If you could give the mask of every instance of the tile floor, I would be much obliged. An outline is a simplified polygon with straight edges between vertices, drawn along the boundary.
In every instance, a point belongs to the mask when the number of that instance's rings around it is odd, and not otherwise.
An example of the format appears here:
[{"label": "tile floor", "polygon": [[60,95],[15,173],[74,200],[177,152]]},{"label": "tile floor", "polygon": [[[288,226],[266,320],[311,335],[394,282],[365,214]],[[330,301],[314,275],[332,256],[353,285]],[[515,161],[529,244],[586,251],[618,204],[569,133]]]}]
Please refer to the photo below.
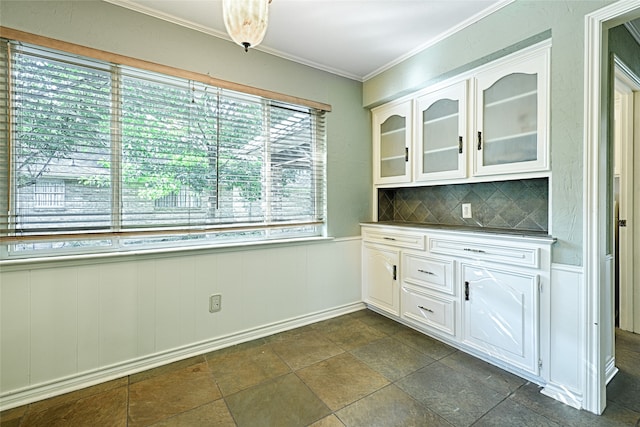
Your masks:
[{"label": "tile floor", "polygon": [[1,427],[26,426],[272,426],[276,427],[299,426],[329,427],[352,426],[632,426],[640,426],[640,335],[617,331],[617,358],[620,371],[608,387],[608,406],[602,417],[574,409],[540,394],[538,386],[474,358],[368,310],[354,313],[189,359],[85,389],[3,412],[0,416]]}]

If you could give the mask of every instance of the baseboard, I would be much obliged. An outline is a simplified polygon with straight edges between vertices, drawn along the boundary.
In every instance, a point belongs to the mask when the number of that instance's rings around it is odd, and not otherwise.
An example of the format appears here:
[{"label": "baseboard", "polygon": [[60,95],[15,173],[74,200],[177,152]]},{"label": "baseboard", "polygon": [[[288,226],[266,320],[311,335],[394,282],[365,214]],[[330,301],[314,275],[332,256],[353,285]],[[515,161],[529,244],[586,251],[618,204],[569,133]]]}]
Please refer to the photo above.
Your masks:
[{"label": "baseboard", "polygon": [[572,407],[578,409],[582,409],[583,397],[580,393],[573,392],[565,387],[547,383],[544,387],[540,392],[544,395],[559,401]]},{"label": "baseboard", "polygon": [[605,367],[605,383],[608,384],[615,376],[619,371],[617,367],[615,365],[615,357],[612,357],[607,363]]},{"label": "baseboard", "polygon": [[267,336],[367,308],[362,301],[273,323],[181,347],[128,361],[56,380],[52,382],[34,385],[5,394],[0,396],[0,411],[6,410],[81,389],[153,368],[227,347]]}]

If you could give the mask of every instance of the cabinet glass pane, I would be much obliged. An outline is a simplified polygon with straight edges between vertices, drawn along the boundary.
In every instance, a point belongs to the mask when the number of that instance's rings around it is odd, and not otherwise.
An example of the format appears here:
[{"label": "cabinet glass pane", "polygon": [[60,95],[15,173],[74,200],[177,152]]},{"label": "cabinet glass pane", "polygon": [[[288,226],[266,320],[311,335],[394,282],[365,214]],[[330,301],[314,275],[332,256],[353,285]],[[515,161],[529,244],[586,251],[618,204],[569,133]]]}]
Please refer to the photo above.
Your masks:
[{"label": "cabinet glass pane", "polygon": [[380,125],[380,173],[381,177],[388,177],[405,175],[405,163],[406,117],[395,115],[390,117]]},{"label": "cabinet glass pane", "polygon": [[486,166],[537,160],[537,74],[514,73],[506,76],[497,81],[494,85],[483,91],[483,164]]},{"label": "cabinet glass pane", "polygon": [[423,173],[428,173],[455,170],[458,168],[458,151],[459,131],[458,127],[459,121],[459,100],[442,99],[434,103],[422,112],[423,126],[423,139],[422,143],[423,151]]}]

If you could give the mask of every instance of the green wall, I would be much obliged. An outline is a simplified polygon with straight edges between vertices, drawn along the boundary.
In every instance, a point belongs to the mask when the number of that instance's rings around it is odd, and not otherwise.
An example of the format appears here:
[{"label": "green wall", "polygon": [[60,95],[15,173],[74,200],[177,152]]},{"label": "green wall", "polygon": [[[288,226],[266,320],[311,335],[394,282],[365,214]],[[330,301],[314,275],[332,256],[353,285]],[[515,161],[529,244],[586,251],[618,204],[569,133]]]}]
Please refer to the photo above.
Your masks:
[{"label": "green wall", "polygon": [[328,176],[328,232],[331,237],[359,236],[359,221],[371,220],[371,138],[369,112],[362,105],[362,83],[341,77],[255,50],[245,53],[243,49],[228,41],[135,12],[99,0],[61,1],[20,1],[2,0],[0,4],[0,25],[48,37],[209,75],[213,77],[332,105],[332,112],[327,114]]},{"label": "green wall", "polygon": [[584,53],[585,15],[607,5],[612,1],[546,1],[516,0],[498,11],[364,83],[363,88],[363,105],[374,106],[405,94],[427,86],[431,83],[477,66],[550,36],[552,40],[551,69],[550,128],[552,175],[550,191],[551,232],[558,240],[553,252],[553,262],[574,265],[582,265],[584,199],[583,195],[584,95]]}]

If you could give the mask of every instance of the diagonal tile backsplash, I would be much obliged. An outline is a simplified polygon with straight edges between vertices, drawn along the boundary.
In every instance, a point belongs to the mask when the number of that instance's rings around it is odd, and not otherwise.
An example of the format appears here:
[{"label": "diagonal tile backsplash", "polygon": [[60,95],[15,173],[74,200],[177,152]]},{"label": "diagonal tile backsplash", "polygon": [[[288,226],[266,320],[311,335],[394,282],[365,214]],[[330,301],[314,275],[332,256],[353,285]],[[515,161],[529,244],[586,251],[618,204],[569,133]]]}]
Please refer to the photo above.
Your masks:
[{"label": "diagonal tile backsplash", "polygon": [[[548,178],[543,178],[478,183],[387,189],[378,189],[378,220],[446,225],[509,229],[510,230],[548,231]],[[462,218],[462,203],[471,203],[472,219]]]}]

